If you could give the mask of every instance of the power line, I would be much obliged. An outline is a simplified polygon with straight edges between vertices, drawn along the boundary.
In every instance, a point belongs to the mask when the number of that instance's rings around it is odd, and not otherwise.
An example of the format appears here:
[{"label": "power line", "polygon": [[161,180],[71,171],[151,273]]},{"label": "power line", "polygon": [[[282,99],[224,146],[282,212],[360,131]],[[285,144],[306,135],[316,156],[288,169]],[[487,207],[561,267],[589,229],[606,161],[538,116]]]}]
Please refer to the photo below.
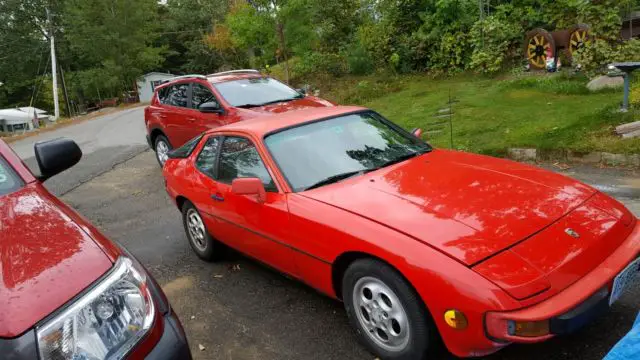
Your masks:
[{"label": "power line", "polygon": [[[32,94],[30,101],[30,105],[28,106],[33,106],[34,101],[34,97],[36,94],[36,87],[38,84],[38,79],[40,79],[40,84],[42,81],[39,76],[40,72],[40,68],[43,55],[42,48],[41,50],[36,73],[36,80],[33,87]],[[46,71],[49,62],[47,60],[47,64],[46,64],[44,69],[43,70],[43,76]]]}]

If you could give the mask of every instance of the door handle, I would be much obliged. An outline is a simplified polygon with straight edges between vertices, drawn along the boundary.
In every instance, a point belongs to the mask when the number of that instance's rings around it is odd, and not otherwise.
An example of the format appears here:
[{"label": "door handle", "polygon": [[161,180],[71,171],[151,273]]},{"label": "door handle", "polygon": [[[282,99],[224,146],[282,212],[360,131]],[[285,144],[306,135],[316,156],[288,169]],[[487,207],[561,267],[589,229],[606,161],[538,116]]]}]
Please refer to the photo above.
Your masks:
[{"label": "door handle", "polygon": [[219,193],[212,195],[211,194],[211,198],[214,200],[219,201],[221,202],[225,200],[224,199],[221,194],[217,194]]},{"label": "door handle", "polygon": [[168,116],[164,114],[159,114],[157,115],[161,118],[165,118]]},{"label": "door handle", "polygon": [[192,117],[188,117],[187,120],[193,122],[197,120],[196,118]]}]

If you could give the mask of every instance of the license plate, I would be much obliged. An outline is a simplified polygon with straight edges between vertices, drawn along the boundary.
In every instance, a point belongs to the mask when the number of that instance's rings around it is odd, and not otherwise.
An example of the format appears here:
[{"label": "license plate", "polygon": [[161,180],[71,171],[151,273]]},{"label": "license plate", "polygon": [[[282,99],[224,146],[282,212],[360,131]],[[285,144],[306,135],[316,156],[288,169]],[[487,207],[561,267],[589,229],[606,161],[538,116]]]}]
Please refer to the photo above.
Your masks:
[{"label": "license plate", "polygon": [[622,295],[626,289],[630,288],[631,285],[640,278],[640,257],[630,264],[621,272],[615,277],[609,302],[610,305],[617,301]]}]

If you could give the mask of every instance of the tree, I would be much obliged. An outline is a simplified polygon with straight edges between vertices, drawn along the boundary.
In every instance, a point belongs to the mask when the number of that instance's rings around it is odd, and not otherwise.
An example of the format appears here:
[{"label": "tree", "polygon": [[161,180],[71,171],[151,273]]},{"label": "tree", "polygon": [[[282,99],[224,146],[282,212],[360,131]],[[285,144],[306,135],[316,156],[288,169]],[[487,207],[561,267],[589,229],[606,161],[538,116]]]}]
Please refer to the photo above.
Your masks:
[{"label": "tree", "polygon": [[[135,1],[121,0],[104,1],[100,0],[66,0],[63,13],[64,36],[79,65],[84,65],[77,71],[92,71],[105,83],[99,84],[106,96],[119,96],[122,90],[132,88],[137,78],[146,71],[162,64],[165,48],[153,46],[153,42],[159,35],[159,24],[157,20],[157,2],[153,0],[139,0]],[[88,91],[91,87],[80,85]]]}]

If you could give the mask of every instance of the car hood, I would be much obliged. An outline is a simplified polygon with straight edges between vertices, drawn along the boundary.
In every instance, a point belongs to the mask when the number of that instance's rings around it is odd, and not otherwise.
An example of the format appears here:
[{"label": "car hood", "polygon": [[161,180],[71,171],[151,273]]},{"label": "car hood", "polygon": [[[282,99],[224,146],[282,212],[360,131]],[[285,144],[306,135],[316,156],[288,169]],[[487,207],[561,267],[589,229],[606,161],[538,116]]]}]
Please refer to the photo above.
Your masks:
[{"label": "car hood", "polygon": [[435,150],[416,158],[338,183],[301,193],[303,195],[357,214],[397,230],[429,245],[470,266],[519,242],[553,223],[592,196],[596,191],[588,186],[566,177],[538,168],[510,161],[484,156],[444,150]]},{"label": "car hood", "polygon": [[243,109],[255,113],[262,113],[266,114],[273,113],[279,113],[298,110],[310,108],[325,107],[334,106],[334,104],[326,100],[319,98],[311,96],[307,96],[303,98],[290,101],[271,104],[263,106]]},{"label": "car hood", "polygon": [[102,250],[64,210],[53,201],[47,193],[36,184],[31,184],[18,191],[0,198],[0,338],[9,338],[17,336],[32,327],[39,321],[63,305],[95,281],[111,267],[112,263]]}]

